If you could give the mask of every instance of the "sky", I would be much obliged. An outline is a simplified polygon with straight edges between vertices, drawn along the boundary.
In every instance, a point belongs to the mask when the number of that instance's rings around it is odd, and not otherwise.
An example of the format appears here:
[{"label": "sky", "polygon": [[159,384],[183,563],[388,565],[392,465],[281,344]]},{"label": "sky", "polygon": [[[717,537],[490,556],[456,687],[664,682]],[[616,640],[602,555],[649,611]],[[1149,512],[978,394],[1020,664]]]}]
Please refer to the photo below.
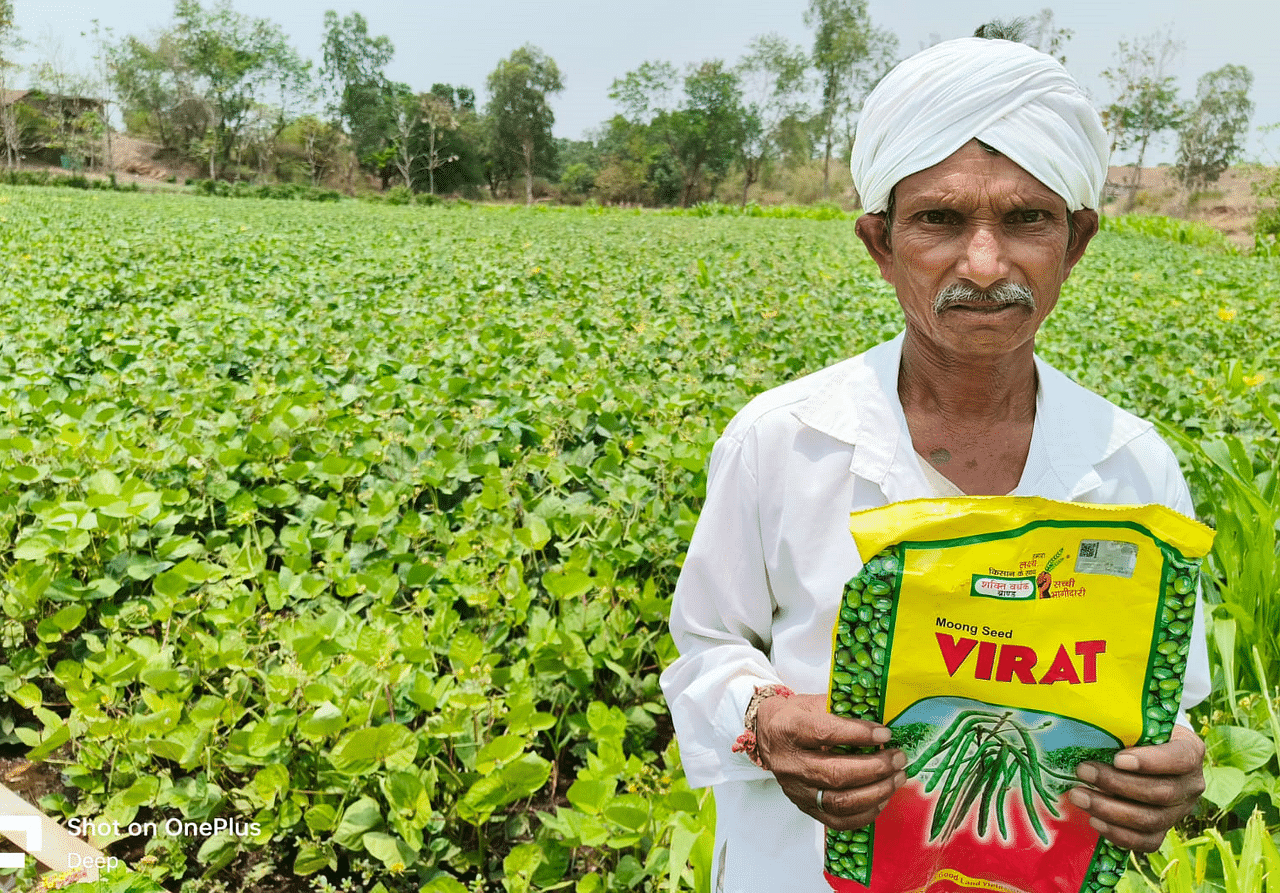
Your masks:
[{"label": "sky", "polygon": [[[556,136],[581,140],[620,110],[608,96],[610,83],[646,61],[667,61],[681,67],[714,58],[736,63],[754,37],[774,32],[808,49],[813,36],[802,20],[808,0],[493,0],[445,3],[440,0],[332,0],[316,3],[299,0],[231,0],[237,10],[278,23],[301,55],[319,62],[325,10],[363,13],[372,35],[389,35],[397,49],[387,75],[422,91],[439,82],[472,87],[483,103],[485,79],[500,60],[525,43],[534,44],[557,62],[566,87],[553,101]],[[1113,98],[1101,72],[1114,64],[1117,44],[1166,30],[1185,46],[1172,69],[1185,99],[1193,97],[1198,77],[1225,64],[1243,64],[1253,72],[1255,111],[1245,159],[1280,164],[1280,129],[1264,135],[1257,125],[1280,124],[1280,57],[1273,40],[1280,31],[1280,2],[1266,0],[1071,0],[1054,8],[1056,25],[1075,32],[1064,48],[1068,67],[1100,107]],[[70,64],[89,67],[93,45],[85,35],[96,20],[117,38],[130,34],[144,37],[172,22],[173,0],[15,0],[17,27],[30,45],[18,60],[29,65],[47,57],[57,45]],[[1048,4],[1043,0],[1020,3],[1012,0],[868,0],[872,22],[897,34],[903,57],[940,40],[969,35],[977,24],[991,19],[1034,15]],[[1148,152],[1148,163],[1172,162],[1176,146],[1171,141]]]}]

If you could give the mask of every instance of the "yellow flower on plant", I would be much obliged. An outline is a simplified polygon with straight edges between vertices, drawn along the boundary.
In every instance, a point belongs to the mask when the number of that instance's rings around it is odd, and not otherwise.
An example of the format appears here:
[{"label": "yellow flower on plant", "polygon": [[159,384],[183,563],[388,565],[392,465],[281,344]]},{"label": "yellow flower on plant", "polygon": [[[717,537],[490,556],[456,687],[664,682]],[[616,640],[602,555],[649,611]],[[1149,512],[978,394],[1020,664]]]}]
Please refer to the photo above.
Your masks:
[{"label": "yellow flower on plant", "polygon": [[1255,387],[1263,383],[1266,379],[1265,373],[1256,373],[1258,374],[1243,377],[1243,383],[1249,387]]},{"label": "yellow flower on plant", "polygon": [[1237,314],[1235,310],[1227,307],[1220,307],[1217,312],[1217,315],[1220,320],[1229,322],[1235,319]]}]

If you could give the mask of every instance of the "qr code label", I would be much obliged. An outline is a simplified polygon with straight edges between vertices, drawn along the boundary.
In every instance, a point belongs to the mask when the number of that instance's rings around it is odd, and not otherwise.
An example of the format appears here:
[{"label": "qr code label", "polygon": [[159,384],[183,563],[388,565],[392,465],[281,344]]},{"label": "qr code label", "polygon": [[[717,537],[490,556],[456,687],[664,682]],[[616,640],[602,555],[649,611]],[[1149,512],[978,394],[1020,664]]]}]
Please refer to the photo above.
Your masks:
[{"label": "qr code label", "polygon": [[1137,562],[1138,548],[1137,544],[1121,541],[1085,540],[1080,543],[1074,569],[1076,573],[1099,574],[1125,578],[1132,578]]}]

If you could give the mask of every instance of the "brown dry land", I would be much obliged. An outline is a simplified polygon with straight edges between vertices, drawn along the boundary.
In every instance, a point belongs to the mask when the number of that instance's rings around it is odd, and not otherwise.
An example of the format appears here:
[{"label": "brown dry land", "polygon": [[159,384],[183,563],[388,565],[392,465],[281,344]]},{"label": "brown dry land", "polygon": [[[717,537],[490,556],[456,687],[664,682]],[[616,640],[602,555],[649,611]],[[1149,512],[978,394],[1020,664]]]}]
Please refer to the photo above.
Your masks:
[{"label": "brown dry land", "polygon": [[[1188,207],[1188,195],[1174,178],[1171,166],[1143,168],[1134,197],[1133,213],[1161,215],[1186,219],[1203,223],[1223,232],[1232,243],[1240,247],[1253,247],[1253,225],[1261,204],[1254,191],[1257,184],[1275,176],[1275,170],[1247,165],[1230,169]],[[1114,215],[1125,213],[1134,170],[1132,166],[1114,166],[1110,168],[1104,213]]]}]

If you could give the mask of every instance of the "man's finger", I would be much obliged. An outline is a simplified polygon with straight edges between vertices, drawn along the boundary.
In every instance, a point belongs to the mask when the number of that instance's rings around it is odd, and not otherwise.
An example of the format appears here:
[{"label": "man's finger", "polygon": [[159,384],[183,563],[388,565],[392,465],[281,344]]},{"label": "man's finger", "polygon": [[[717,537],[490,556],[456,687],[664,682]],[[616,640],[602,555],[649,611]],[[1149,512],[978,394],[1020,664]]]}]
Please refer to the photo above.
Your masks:
[{"label": "man's finger", "polygon": [[1193,771],[1202,765],[1205,750],[1202,742],[1192,731],[1176,725],[1169,741],[1163,744],[1129,748],[1118,752],[1112,764],[1119,770],[1147,775],[1182,775]]},{"label": "man's finger", "polygon": [[758,749],[768,768],[775,768],[775,764],[785,754],[812,751],[818,752],[838,746],[873,746],[886,743],[892,734],[885,726],[833,715],[826,711],[826,698],[820,695],[795,695],[791,697],[772,697],[762,702],[758,713],[756,733]]},{"label": "man's finger", "polygon": [[775,770],[775,774],[804,780],[805,784],[812,788],[832,792],[865,787],[879,783],[891,777],[906,766],[906,757],[901,751],[891,750],[870,754],[848,755],[802,753],[785,767]]},{"label": "man's finger", "polygon": [[1164,744],[1128,749],[1116,755],[1113,766],[1092,762],[1080,763],[1075,774],[1082,781],[1113,797],[1144,804],[1175,807],[1194,803],[1204,791],[1204,781],[1201,769],[1204,751],[1203,745],[1195,734],[1179,727],[1170,741]]},{"label": "man's finger", "polygon": [[871,722],[832,715],[825,712],[818,714],[810,713],[795,726],[792,740],[802,749],[811,750],[841,746],[877,746],[888,742],[892,735],[888,728]]}]

